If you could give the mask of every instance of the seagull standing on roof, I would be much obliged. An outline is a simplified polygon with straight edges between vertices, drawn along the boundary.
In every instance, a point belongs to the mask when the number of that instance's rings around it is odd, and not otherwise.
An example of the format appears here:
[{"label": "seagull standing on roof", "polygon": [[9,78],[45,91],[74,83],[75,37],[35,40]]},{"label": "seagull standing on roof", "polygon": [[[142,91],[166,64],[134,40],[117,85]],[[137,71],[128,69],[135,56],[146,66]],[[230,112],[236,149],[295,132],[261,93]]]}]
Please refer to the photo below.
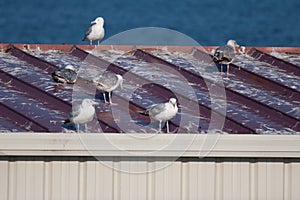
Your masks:
[{"label": "seagull standing on roof", "polygon": [[90,99],[84,99],[81,104],[73,106],[72,109],[72,110],[69,114],[69,116],[67,120],[65,120],[64,124],[69,124],[73,123],[76,124],[77,131],[79,132],[79,124],[85,124],[85,130],[87,130],[87,123],[93,120],[95,114],[95,110],[94,105],[98,105],[98,103]]},{"label": "seagull standing on roof", "polygon": [[235,56],[235,47],[239,47],[235,40],[229,40],[227,43],[227,45],[218,47],[215,51],[214,53],[213,60],[216,64],[217,63],[221,65],[221,74],[223,71],[223,64],[226,64],[227,66],[227,76],[229,73],[229,64],[232,63],[233,59]]},{"label": "seagull standing on roof", "polygon": [[91,25],[85,34],[85,35],[82,41],[90,41],[90,45],[92,45],[92,42],[96,40],[98,40],[98,46],[100,42],[100,40],[102,40],[105,34],[104,25],[104,19],[102,17],[98,17],[93,21],[92,20]]},{"label": "seagull standing on roof", "polygon": [[166,122],[167,133],[169,133],[169,125],[168,121],[174,117],[175,117],[178,111],[177,100],[174,98],[170,98],[168,102],[155,105],[143,112],[140,113],[142,113],[150,116],[150,118],[154,120],[159,121],[159,132],[161,132],[162,127],[161,123],[164,122]]},{"label": "seagull standing on roof", "polygon": [[52,79],[53,77],[54,81],[62,83],[68,83],[72,84],[76,82],[77,78],[77,74],[78,70],[72,65],[68,65],[65,67],[59,68],[55,70],[52,74]]},{"label": "seagull standing on roof", "polygon": [[119,85],[122,90],[123,86],[123,78],[121,75],[106,71],[99,74],[95,77],[92,80],[92,82],[96,84],[97,89],[104,91],[103,94],[104,99],[105,103],[107,103],[106,99],[105,92],[108,92],[109,98],[109,102],[111,105],[113,104],[111,98],[111,92],[117,88]]}]

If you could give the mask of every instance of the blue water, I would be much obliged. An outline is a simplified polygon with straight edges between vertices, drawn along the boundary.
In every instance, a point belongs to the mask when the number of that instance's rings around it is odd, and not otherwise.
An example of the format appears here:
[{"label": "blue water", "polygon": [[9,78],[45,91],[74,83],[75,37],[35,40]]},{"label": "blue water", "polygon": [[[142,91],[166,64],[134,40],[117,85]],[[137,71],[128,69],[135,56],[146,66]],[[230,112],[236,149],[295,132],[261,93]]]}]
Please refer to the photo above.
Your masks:
[{"label": "blue water", "polygon": [[151,0],[140,0],[136,1],[124,0],[63,0],[59,1],[41,0],[0,0],[0,42],[9,43],[58,43],[83,44],[82,39],[85,32],[89,25],[89,22],[99,15],[105,18],[106,39],[121,32],[135,28],[146,27],[162,27],[178,31],[194,39],[202,45],[220,45],[225,43],[229,39],[236,39],[241,45],[254,46],[300,46],[300,0],[226,0],[172,0],[165,1]]}]

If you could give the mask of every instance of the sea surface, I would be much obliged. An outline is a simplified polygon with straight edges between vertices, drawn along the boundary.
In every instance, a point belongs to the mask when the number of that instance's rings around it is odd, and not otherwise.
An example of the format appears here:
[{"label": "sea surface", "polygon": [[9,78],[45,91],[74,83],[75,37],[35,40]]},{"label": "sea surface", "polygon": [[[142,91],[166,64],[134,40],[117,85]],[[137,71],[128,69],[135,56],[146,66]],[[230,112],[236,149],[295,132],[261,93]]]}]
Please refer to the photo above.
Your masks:
[{"label": "sea surface", "polygon": [[[247,46],[293,46],[300,47],[300,0],[294,0],[190,0],[170,0],[166,1],[152,0],[138,0],[133,1],[127,0],[63,0],[59,1],[41,0],[0,0],[0,42],[7,43],[54,43],[83,44],[82,39],[91,21],[99,16],[103,16],[105,20],[105,44],[118,42],[109,39],[114,35],[137,28],[154,27],[168,29],[178,32],[193,40],[201,45],[224,45],[228,39],[235,39],[239,44]],[[151,39],[146,44],[176,45],[177,38],[173,39],[173,43],[169,43],[171,36],[167,34],[158,39]],[[128,37],[124,43],[135,44],[135,37]],[[143,31],[136,34],[143,35]],[[180,46],[186,43],[181,41]]]}]

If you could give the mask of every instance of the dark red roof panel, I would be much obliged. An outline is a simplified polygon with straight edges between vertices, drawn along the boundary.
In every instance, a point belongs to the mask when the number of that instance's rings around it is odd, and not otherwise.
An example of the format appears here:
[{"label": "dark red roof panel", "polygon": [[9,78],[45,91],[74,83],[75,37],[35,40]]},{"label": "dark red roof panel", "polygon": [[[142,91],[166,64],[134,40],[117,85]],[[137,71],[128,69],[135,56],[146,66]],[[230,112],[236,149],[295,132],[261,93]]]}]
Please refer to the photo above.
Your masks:
[{"label": "dark red roof panel", "polygon": [[[204,133],[210,130],[216,130],[228,133],[255,133],[296,134],[300,133],[300,69],[300,48],[246,48],[246,53],[237,55],[234,61],[230,66],[230,76],[220,75],[216,66],[212,61],[210,53],[217,47],[142,47],[120,46],[27,45],[20,44],[16,45],[0,44],[0,99],[1,114],[0,119],[0,132],[69,132],[75,130],[71,127],[63,125],[63,121],[68,115],[73,103],[77,103],[83,98],[87,97],[96,99],[100,104],[96,109],[96,119],[88,124],[88,132],[150,132],[146,128],[150,122],[149,118],[137,112],[143,110],[154,104],[167,101],[171,97],[176,97],[182,107],[176,117],[171,120],[170,127],[172,133]],[[125,80],[125,90],[117,89],[113,94],[113,101],[118,104],[114,106],[104,105],[98,91],[86,81],[102,70],[108,70],[122,75]],[[52,82],[51,74],[54,70],[70,63],[79,69],[79,78],[77,83],[73,85],[65,85]],[[155,131],[157,124],[150,124],[151,130]]]}]

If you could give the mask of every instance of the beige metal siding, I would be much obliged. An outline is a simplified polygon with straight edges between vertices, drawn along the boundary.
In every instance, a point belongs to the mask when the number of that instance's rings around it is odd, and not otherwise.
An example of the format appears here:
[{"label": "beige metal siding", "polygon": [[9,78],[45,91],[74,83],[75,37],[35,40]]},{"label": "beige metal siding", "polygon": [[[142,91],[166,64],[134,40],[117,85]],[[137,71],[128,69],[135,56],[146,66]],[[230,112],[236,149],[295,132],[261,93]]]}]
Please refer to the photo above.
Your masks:
[{"label": "beige metal siding", "polygon": [[[204,161],[181,161],[171,162],[169,166],[163,169],[150,173],[129,173],[116,170],[117,168],[135,171],[142,167],[146,167],[150,170],[161,164],[166,164],[166,161],[154,161],[149,158],[142,161],[134,161],[130,160],[122,161],[113,158],[109,161],[100,162],[80,157],[74,159],[50,157],[41,157],[37,160],[25,158],[21,159],[7,156],[8,160],[2,159],[0,162],[0,200],[60,200],[114,199],[118,200],[165,199],[189,199],[244,200],[254,200],[267,199],[274,200],[278,199],[296,200],[300,199],[300,162],[287,162],[263,160],[253,161],[242,161],[237,158],[230,160],[226,159],[216,158]],[[116,169],[107,166],[113,165]]]}]

